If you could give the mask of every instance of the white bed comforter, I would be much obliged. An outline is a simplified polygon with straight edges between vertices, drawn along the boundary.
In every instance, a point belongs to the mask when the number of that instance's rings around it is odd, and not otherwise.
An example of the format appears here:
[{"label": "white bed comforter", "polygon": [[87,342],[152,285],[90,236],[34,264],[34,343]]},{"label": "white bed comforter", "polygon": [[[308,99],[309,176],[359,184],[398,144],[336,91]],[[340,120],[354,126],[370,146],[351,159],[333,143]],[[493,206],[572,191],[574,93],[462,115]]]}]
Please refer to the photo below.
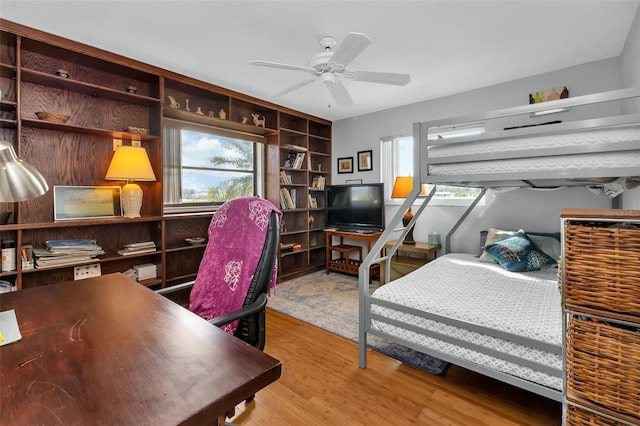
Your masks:
[{"label": "white bed comforter", "polygon": [[[417,309],[546,343],[558,348],[562,346],[562,329],[561,300],[557,285],[557,268],[519,274],[503,270],[498,264],[481,262],[472,254],[448,254],[437,259],[416,271],[381,287],[373,293],[373,297],[390,301]],[[379,321],[372,321],[373,326],[385,332],[424,346],[449,354],[461,359],[556,389],[562,389],[562,361],[561,350],[553,353],[503,339],[382,307],[373,304],[372,313],[431,330],[526,360],[558,370],[558,374],[549,374],[489,355],[485,353],[426,336]]]}]

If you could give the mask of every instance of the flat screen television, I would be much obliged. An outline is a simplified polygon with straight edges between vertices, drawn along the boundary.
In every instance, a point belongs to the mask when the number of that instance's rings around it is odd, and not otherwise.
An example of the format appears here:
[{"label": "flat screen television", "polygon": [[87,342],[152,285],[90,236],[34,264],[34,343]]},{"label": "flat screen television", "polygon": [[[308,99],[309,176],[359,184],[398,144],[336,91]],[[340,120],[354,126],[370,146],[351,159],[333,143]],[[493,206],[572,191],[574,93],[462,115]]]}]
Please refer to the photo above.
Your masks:
[{"label": "flat screen television", "polygon": [[385,225],[384,190],[383,183],[371,183],[369,184],[339,185],[330,185],[326,187],[326,227],[349,232],[375,232],[384,230]]}]

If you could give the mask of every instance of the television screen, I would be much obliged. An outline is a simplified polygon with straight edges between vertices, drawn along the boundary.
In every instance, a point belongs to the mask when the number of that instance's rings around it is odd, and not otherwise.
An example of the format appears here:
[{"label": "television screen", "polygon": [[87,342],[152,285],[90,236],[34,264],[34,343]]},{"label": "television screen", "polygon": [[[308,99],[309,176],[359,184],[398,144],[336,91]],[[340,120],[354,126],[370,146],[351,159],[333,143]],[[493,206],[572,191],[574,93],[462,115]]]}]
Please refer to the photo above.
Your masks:
[{"label": "television screen", "polygon": [[330,185],[326,187],[327,201],[326,227],[335,228],[339,230],[353,232],[374,232],[384,230],[385,223],[384,206],[384,189],[382,183],[374,183],[370,184],[340,185]]}]

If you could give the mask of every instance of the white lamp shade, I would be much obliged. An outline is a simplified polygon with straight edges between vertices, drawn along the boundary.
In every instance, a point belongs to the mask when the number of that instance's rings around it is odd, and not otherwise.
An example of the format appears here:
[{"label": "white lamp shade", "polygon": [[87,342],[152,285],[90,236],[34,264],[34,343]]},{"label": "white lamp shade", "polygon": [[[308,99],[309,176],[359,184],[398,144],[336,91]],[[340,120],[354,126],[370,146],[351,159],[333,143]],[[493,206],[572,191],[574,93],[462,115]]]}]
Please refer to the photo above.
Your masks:
[{"label": "white lamp shade", "polygon": [[0,141],[0,202],[17,202],[35,198],[44,194],[48,191],[49,187],[45,179],[35,167],[23,160],[18,158],[13,148],[12,144],[6,141]]}]

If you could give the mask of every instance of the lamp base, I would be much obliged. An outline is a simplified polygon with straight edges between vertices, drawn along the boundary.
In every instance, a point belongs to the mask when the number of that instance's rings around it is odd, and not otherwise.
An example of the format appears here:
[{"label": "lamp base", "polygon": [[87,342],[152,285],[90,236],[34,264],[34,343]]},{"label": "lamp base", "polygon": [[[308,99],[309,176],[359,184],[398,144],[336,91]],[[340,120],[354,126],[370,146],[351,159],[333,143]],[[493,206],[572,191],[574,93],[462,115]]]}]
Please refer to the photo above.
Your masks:
[{"label": "lamp base", "polygon": [[139,185],[133,182],[130,182],[123,186],[121,193],[121,199],[123,211],[123,217],[128,218],[137,218],[141,217],[140,213],[143,197],[143,192]]},{"label": "lamp base", "polygon": [[[407,233],[403,242],[404,245],[414,245],[416,244],[413,238],[413,228],[409,229]],[[403,224],[405,228],[407,227],[410,222],[413,218],[412,212],[410,207],[403,217]]]}]

